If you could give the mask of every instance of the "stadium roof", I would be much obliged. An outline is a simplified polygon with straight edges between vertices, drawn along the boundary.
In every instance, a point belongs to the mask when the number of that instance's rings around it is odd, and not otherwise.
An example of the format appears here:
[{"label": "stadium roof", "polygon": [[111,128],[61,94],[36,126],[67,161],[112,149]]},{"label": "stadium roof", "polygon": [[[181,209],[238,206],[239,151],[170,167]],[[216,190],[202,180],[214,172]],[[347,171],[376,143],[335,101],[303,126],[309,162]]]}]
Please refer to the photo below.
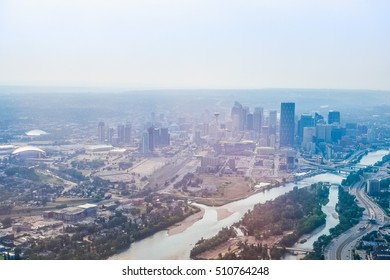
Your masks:
[{"label": "stadium roof", "polygon": [[23,146],[25,147],[20,147],[16,149],[11,153],[14,154],[14,155],[26,152],[37,152],[41,153],[46,154],[46,152],[39,148],[31,146]]},{"label": "stadium roof", "polygon": [[112,145],[100,144],[99,145],[95,145],[87,146],[86,149],[90,151],[108,151],[113,149],[113,146]]},{"label": "stadium roof", "polygon": [[42,130],[31,130],[25,133],[27,134],[25,135],[30,136],[36,136],[47,135],[48,133]]}]

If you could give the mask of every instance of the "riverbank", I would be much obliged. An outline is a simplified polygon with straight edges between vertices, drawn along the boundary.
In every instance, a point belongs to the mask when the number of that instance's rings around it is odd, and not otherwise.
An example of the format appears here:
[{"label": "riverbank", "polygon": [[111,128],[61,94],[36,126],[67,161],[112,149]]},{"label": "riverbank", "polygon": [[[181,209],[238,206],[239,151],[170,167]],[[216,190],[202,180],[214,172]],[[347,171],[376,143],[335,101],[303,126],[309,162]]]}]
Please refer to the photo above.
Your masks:
[{"label": "riverbank", "polygon": [[205,211],[202,207],[200,210],[200,211],[188,217],[178,224],[172,226],[168,228],[168,235],[174,235],[180,233],[184,231],[191,226],[196,222],[202,219],[205,213]]},{"label": "riverbank", "polygon": [[[124,260],[135,259],[143,260],[150,259],[189,259],[190,252],[196,242],[202,238],[209,238],[218,233],[223,227],[227,227],[238,222],[249,210],[252,210],[254,205],[258,203],[265,203],[266,201],[273,200],[282,195],[296,188],[304,188],[318,182],[329,182],[332,184],[339,184],[342,178],[341,174],[336,174],[320,170],[325,174],[310,176],[314,173],[304,174],[305,179],[283,184],[279,187],[275,187],[266,191],[258,192],[244,199],[229,203],[219,208],[225,208],[235,214],[218,221],[216,212],[218,208],[210,207],[205,207],[205,213],[202,219],[193,224],[188,230],[174,235],[168,235],[166,230],[159,232],[148,238],[133,243],[131,249],[119,254],[112,258]],[[272,243],[263,239],[262,244],[267,243],[269,249]],[[377,156],[370,153],[366,156],[370,157]],[[301,245],[307,245],[307,243]]]},{"label": "riverbank", "polygon": [[280,259],[280,252],[275,254],[277,247],[290,247],[307,234],[312,234],[314,230],[325,224],[325,216],[320,207],[328,200],[329,192],[328,186],[322,183],[317,183],[307,187],[299,189],[297,188],[273,200],[262,204],[257,204],[250,212],[249,210],[239,222],[239,227],[245,236],[230,236],[221,231],[215,236],[206,240],[202,239],[197,242],[191,253],[191,257],[196,259],[235,258],[247,257],[249,253],[255,259],[261,258],[262,260],[268,256],[260,255],[254,251],[262,244],[268,244],[268,248],[272,247],[270,258]]},{"label": "riverbank", "polygon": [[294,176],[286,177],[282,180],[277,180],[273,182],[267,182],[267,185],[262,186],[251,190],[250,192],[243,195],[224,197],[210,197],[206,198],[202,197],[190,197],[184,196],[180,197],[190,199],[199,204],[212,207],[219,207],[237,201],[243,200],[251,196],[255,195],[259,193],[263,193],[272,189],[291,183],[296,183],[303,180],[307,178],[313,177],[321,174],[328,173],[323,170],[312,170],[301,176]]},{"label": "riverbank", "polygon": [[279,242],[282,238],[282,236],[271,236],[266,239],[260,240],[257,239],[253,236],[238,236],[240,237],[233,238],[211,249],[197,255],[196,259],[205,260],[215,260],[219,259],[226,254],[231,253],[240,253],[240,242],[248,245],[260,246],[258,245],[265,246],[271,248]]},{"label": "riverbank", "polygon": [[[222,207],[210,207],[199,205],[199,208],[205,208],[205,213],[203,218],[192,225],[186,230],[174,235],[169,235],[166,230],[157,233],[150,237],[133,243],[130,249],[114,256],[110,259],[123,259],[121,260],[131,259],[189,259],[190,252],[196,242],[202,238],[208,238],[214,235],[224,227],[228,227],[237,222],[246,214],[248,210],[252,210],[254,205],[258,203],[265,203],[266,201],[273,200],[297,187],[301,189],[319,181],[335,183],[339,182],[339,175],[329,173],[308,178],[302,181],[283,184],[268,190],[261,191],[249,196],[245,199],[226,204]],[[221,211],[218,221],[217,209],[226,209],[233,213],[226,218],[227,211],[223,216]],[[261,242],[270,246],[274,242],[266,241],[264,237]],[[176,225],[183,223],[177,221]]]},{"label": "riverbank", "polygon": [[[172,235],[180,233],[184,231],[191,226],[196,222],[204,218],[205,211],[202,207],[201,210],[198,212],[188,217],[184,220],[178,224],[172,226],[168,228],[168,235]],[[227,218],[233,214],[233,212],[229,211],[230,210],[223,208],[219,208],[221,209],[216,209],[217,213],[217,221],[220,221]]]},{"label": "riverbank", "polygon": [[269,184],[250,191],[250,192],[243,195],[234,196],[226,197],[211,197],[207,198],[201,197],[184,197],[190,199],[199,204],[200,204],[211,207],[220,207],[230,203],[246,199],[252,196],[281,186],[284,184],[286,184],[294,182],[294,178],[289,178],[282,182],[278,182],[270,183]]}]

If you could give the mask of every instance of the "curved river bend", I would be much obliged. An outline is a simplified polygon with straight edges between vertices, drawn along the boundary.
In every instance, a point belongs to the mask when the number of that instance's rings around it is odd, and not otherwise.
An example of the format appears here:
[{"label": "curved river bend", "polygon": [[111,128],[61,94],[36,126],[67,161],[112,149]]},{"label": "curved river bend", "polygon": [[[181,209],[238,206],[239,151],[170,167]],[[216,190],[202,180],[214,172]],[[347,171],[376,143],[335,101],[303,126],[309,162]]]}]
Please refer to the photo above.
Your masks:
[{"label": "curved river bend", "polygon": [[[218,207],[210,207],[203,205],[195,204],[205,210],[203,218],[192,225],[182,232],[173,235],[169,235],[167,230],[160,231],[149,237],[133,243],[129,249],[121,253],[114,255],[109,259],[119,259],[123,260],[134,259],[140,260],[145,259],[153,259],[157,260],[170,259],[178,259],[182,260],[189,259],[190,250],[199,239],[212,237],[223,227],[227,227],[240,220],[242,216],[256,204],[265,202],[273,199],[290,191],[296,186],[300,188],[322,181],[337,184],[341,184],[342,176],[330,173],[326,173],[304,179],[296,183],[291,183],[263,192],[255,194],[247,198]],[[334,216],[334,208],[337,202],[337,187],[332,187],[330,191],[330,202],[322,208],[328,216],[326,226],[312,236],[303,246],[311,246],[316,239],[338,223],[338,219]],[[382,159],[389,151],[377,151],[364,156],[360,162],[361,164],[370,165]],[[225,209],[233,213],[233,214],[224,219],[217,221],[217,209]]]}]

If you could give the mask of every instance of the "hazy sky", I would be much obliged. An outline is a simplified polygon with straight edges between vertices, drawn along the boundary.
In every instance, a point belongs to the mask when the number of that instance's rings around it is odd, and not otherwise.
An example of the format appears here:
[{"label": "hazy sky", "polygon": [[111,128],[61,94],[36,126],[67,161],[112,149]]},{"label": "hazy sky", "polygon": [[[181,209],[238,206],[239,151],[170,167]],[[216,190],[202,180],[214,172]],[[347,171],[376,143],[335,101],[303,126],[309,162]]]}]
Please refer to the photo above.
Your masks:
[{"label": "hazy sky", "polygon": [[0,85],[35,85],[92,86],[144,88],[289,88],[390,89],[390,0],[357,0],[353,1],[329,0],[170,0],[0,0]]}]

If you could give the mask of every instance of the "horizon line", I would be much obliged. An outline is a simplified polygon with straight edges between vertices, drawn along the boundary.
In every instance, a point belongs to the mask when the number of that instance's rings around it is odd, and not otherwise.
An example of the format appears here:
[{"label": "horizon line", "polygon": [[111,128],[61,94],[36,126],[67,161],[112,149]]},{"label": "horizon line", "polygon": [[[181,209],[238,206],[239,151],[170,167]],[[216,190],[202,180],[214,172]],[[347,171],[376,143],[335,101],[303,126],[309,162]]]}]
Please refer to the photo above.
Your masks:
[{"label": "horizon line", "polygon": [[380,89],[358,88],[343,88],[321,87],[316,88],[310,87],[275,87],[241,88],[238,87],[234,88],[225,88],[221,87],[217,88],[209,87],[201,87],[197,88],[193,87],[144,87],[116,86],[89,86],[67,85],[14,85],[0,84],[0,88],[10,88],[19,89],[23,88],[38,89],[60,89],[85,90],[92,91],[90,90],[101,91],[112,90],[124,92],[129,91],[129,92],[134,91],[212,91],[236,91],[240,90],[245,91],[280,90],[297,90],[304,91],[308,90],[323,91],[323,90],[330,91],[367,91],[386,92],[390,92],[390,89]]}]

